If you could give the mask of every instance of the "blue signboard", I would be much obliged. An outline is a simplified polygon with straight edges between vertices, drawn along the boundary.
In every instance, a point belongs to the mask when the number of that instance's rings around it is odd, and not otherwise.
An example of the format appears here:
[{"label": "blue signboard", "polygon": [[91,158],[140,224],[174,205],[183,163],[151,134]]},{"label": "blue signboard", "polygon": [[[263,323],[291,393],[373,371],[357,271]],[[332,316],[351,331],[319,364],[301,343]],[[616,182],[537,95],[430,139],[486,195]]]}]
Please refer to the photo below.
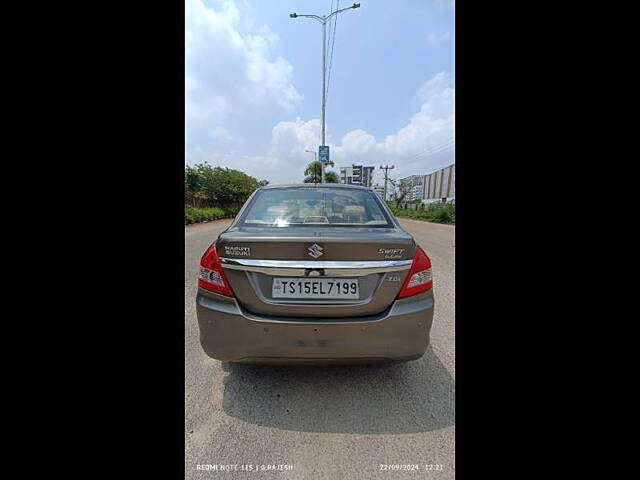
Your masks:
[{"label": "blue signboard", "polygon": [[329,146],[319,146],[319,161],[325,164],[329,162]]}]

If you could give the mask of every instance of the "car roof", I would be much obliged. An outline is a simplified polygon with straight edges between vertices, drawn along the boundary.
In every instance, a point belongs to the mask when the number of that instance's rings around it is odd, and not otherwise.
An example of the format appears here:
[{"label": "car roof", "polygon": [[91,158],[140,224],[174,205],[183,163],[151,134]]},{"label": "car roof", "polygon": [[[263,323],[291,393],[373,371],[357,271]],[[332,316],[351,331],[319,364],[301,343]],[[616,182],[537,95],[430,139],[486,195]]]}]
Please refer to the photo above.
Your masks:
[{"label": "car roof", "polygon": [[359,185],[350,184],[332,183],[303,183],[299,184],[285,184],[279,185],[275,184],[262,187],[259,189],[292,188],[290,189],[299,188],[336,188],[357,189],[372,190],[371,188]]}]

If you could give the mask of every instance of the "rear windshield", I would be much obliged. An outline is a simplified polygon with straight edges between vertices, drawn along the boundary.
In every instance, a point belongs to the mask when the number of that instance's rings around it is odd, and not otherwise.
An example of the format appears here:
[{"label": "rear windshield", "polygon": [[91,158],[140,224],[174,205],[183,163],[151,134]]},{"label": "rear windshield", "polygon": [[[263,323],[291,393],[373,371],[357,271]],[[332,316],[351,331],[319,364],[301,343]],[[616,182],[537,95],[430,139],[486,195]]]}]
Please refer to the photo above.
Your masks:
[{"label": "rear windshield", "polygon": [[257,193],[240,220],[240,225],[251,226],[264,225],[281,227],[310,225],[317,226],[327,225],[350,226],[392,227],[392,223],[374,194],[366,190],[331,188],[285,188],[261,190]]}]

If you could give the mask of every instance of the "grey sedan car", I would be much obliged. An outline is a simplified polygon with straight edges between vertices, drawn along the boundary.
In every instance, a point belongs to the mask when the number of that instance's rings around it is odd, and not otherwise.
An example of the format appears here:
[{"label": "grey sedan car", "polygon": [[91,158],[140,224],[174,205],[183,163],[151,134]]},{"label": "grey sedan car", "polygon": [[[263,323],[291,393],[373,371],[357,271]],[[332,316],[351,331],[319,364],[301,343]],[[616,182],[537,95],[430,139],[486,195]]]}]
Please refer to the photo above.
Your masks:
[{"label": "grey sedan car", "polygon": [[426,253],[400,225],[379,196],[369,188],[340,184],[305,184],[261,187],[248,199],[233,222],[206,251],[201,259],[196,303],[201,345],[209,356],[218,360],[234,362],[288,364],[363,363],[413,360],[422,356],[428,346],[434,306],[431,262]]}]

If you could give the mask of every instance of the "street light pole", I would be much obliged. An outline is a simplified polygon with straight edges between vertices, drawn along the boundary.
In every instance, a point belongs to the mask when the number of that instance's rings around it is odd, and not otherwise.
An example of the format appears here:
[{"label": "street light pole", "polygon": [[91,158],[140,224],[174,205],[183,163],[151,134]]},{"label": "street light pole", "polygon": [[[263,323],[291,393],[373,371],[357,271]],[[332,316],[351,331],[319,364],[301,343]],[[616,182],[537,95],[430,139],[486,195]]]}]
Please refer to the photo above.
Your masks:
[{"label": "street light pole", "polygon": [[[354,3],[352,6],[335,11],[326,16],[310,15],[299,15],[295,13],[290,14],[291,18],[305,17],[314,19],[320,22],[323,27],[323,38],[322,61],[322,95],[321,128],[322,146],[325,146],[325,123],[326,101],[326,24],[332,17],[344,11],[351,9],[355,9],[360,7],[360,3]],[[325,166],[323,162],[321,165],[322,177],[322,183],[325,183]]]},{"label": "street light pole", "polygon": [[314,154],[314,162],[317,161],[317,152],[315,151],[305,150],[305,152]]},{"label": "street light pole", "polygon": [[[322,25],[323,29],[323,43],[322,66],[322,96],[321,129],[322,145],[325,146],[325,120],[326,98],[326,21],[323,21]],[[324,163],[322,163],[322,183],[325,183],[325,178]]]}]

